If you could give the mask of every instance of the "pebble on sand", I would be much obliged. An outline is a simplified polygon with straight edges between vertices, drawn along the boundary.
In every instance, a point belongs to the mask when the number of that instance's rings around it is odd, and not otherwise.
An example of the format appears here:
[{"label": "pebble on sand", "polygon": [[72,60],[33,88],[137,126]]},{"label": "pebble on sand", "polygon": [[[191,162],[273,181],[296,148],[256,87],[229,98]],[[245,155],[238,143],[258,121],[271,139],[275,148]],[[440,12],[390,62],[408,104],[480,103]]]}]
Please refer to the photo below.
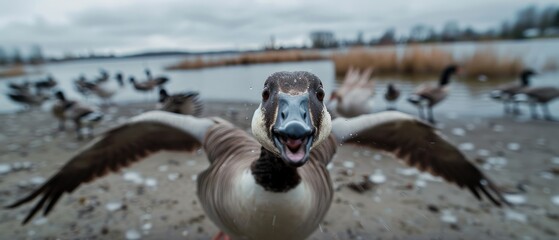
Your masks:
[{"label": "pebble on sand", "polygon": [[516,194],[503,194],[504,197],[509,203],[517,205],[526,203],[526,198],[524,195]]},{"label": "pebble on sand", "polygon": [[355,167],[355,163],[352,161],[344,161],[343,164],[344,167],[347,168],[353,168]]},{"label": "pebble on sand", "polygon": [[123,205],[122,204],[121,202],[110,202],[106,204],[105,207],[109,212],[113,212],[121,209]]},{"label": "pebble on sand", "polygon": [[4,174],[8,173],[12,171],[12,169],[11,165],[7,164],[0,164],[0,174]]},{"label": "pebble on sand", "polygon": [[453,128],[452,130],[452,134],[458,136],[464,136],[466,132],[464,129],[460,128]]},{"label": "pebble on sand", "polygon": [[386,181],[386,177],[382,172],[382,170],[380,170],[376,169],[374,174],[370,175],[369,178],[370,181],[376,184],[380,184],[385,182]]},{"label": "pebble on sand", "polygon": [[442,222],[449,223],[453,224],[458,222],[458,220],[456,216],[452,214],[453,213],[449,210],[443,210],[441,215],[440,219]]},{"label": "pebble on sand", "polygon": [[507,220],[521,222],[521,223],[525,223],[527,222],[527,218],[525,214],[510,210],[511,209],[507,209],[506,211],[505,209],[505,217]]},{"label": "pebble on sand", "polygon": [[512,151],[518,151],[520,148],[520,144],[516,143],[508,143],[507,146],[508,149]]},{"label": "pebble on sand", "polygon": [[143,179],[139,173],[130,171],[131,172],[125,172],[123,176],[124,180],[132,182],[139,185],[143,183]]},{"label": "pebble on sand", "polygon": [[551,198],[552,203],[558,206],[559,206],[559,195],[556,195]]},{"label": "pebble on sand", "polygon": [[140,233],[136,230],[134,229],[130,229],[132,230],[128,230],[125,235],[126,239],[130,240],[134,240],[142,238],[141,237]]},{"label": "pebble on sand", "polygon": [[463,143],[459,144],[459,149],[463,151],[470,151],[475,149],[475,145],[473,143],[465,142],[467,143]]}]

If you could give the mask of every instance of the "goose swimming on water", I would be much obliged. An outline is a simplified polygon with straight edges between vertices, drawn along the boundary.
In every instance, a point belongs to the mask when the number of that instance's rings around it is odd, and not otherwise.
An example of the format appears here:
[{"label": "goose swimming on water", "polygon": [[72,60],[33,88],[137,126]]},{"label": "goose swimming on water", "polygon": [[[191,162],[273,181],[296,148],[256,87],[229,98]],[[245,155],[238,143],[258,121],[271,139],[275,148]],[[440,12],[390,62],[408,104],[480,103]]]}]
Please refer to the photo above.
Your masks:
[{"label": "goose swimming on water", "polygon": [[390,111],[347,119],[339,118],[332,121],[323,101],[324,93],[321,81],[314,75],[307,72],[280,72],[271,75],[264,84],[261,103],[254,113],[251,125],[253,136],[224,120],[217,118],[201,118],[157,111],[148,112],[132,118],[129,122],[111,130],[76,155],[53,176],[40,187],[25,197],[7,207],[13,208],[40,198],[24,220],[25,224],[41,209],[45,215],[50,212],[63,194],[75,191],[80,185],[112,172],[117,171],[158,151],[169,150],[192,152],[203,147],[210,163],[209,167],[197,177],[198,196],[206,215],[223,231],[216,236],[222,239],[226,235],[233,239],[306,239],[319,227],[331,204],[334,191],[326,165],[331,162],[338,146],[343,143],[354,144],[390,152],[407,163],[424,171],[430,172],[471,191],[479,199],[486,197],[498,206],[506,202],[489,179],[460,152],[430,126],[404,113]]}]

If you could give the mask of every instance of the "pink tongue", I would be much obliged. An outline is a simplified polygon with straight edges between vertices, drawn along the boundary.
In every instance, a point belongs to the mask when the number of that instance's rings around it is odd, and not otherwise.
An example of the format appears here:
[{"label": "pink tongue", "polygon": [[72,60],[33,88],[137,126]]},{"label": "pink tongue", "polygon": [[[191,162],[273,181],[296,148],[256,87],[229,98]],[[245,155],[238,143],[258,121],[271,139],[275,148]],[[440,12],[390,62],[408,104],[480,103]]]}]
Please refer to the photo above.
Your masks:
[{"label": "pink tongue", "polygon": [[[286,154],[289,159],[293,161],[298,161],[302,160],[305,155],[304,150],[301,146],[303,142],[301,139],[287,139],[286,143],[285,141],[286,147]],[[293,152],[292,149],[296,149],[296,152]]]},{"label": "pink tongue", "polygon": [[293,139],[287,138],[286,144],[289,148],[294,149],[295,149],[299,148],[302,143],[302,140],[300,139]]}]

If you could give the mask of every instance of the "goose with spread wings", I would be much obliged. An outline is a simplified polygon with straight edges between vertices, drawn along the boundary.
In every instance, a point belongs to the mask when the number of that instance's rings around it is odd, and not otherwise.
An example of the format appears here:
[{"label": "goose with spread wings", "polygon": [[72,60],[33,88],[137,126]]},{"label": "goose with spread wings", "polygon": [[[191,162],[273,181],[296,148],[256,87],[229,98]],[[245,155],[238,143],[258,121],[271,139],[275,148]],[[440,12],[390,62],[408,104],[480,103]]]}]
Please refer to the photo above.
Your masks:
[{"label": "goose with spread wings", "polygon": [[200,118],[159,111],[148,112],[134,117],[128,122],[109,131],[76,155],[41,187],[7,207],[14,208],[38,199],[25,219],[24,224],[42,209],[44,216],[52,211],[57,202],[64,194],[73,192],[82,184],[119,170],[158,151],[170,150],[191,152],[203,148],[211,165],[197,177],[197,193],[206,215],[222,230],[215,239],[229,238],[234,239],[305,239],[317,229],[331,205],[334,192],[331,178],[326,167],[332,160],[339,144],[355,144],[389,152],[410,165],[429,172],[470,191],[479,199],[485,198],[499,206],[506,202],[491,181],[460,152],[431,126],[404,113],[390,111],[347,119],[339,118],[332,121],[324,103],[324,91],[320,79],[309,72],[281,72],[273,74],[265,81],[261,103],[254,113],[251,125],[252,135],[219,118]]}]

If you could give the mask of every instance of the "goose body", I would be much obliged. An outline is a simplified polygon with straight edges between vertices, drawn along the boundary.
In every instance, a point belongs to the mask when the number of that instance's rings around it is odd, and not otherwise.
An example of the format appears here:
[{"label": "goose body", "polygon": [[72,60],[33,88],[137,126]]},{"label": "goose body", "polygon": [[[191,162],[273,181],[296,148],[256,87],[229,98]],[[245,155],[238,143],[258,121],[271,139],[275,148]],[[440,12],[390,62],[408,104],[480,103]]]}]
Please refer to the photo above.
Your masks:
[{"label": "goose body", "polygon": [[[520,82],[518,83],[512,83],[503,85],[492,91],[490,95],[492,99],[498,100],[503,102],[505,114],[510,112],[517,113],[518,111],[517,106],[517,102],[515,99],[515,95],[520,93],[530,85],[530,77],[535,74],[532,70],[527,69],[527,70],[522,71],[519,78]],[[513,105],[513,110],[509,109],[509,105],[512,103]]]},{"label": "goose body", "polygon": [[57,118],[59,122],[59,130],[65,130],[65,123],[68,119],[74,122],[78,139],[82,139],[84,134],[82,132],[82,128],[86,128],[89,135],[92,135],[92,130],[94,126],[102,120],[103,114],[95,107],[78,101],[66,99],[65,95],[59,90],[55,95],[58,100],[52,107],[52,112],[55,118]]},{"label": "goose body", "polygon": [[346,119],[342,118],[332,120],[323,102],[324,92],[321,81],[315,76],[306,72],[281,72],[273,74],[266,80],[262,93],[262,102],[255,112],[251,123],[252,135],[219,118],[202,118],[159,111],[148,112],[132,118],[126,123],[106,133],[76,155],[41,187],[8,207],[17,207],[36,198],[41,198],[25,219],[25,224],[42,208],[47,215],[63,194],[73,192],[80,185],[111,172],[116,171],[153,153],[163,150],[192,152],[199,148],[205,149],[210,166],[197,177],[197,193],[205,213],[225,234],[233,239],[306,239],[319,227],[331,204],[333,193],[332,184],[326,165],[331,162],[338,146],[342,143],[354,144],[390,152],[411,165],[439,176],[462,187],[467,187],[479,200],[483,195],[497,205],[506,202],[489,179],[465,158],[463,154],[448,142],[430,126],[406,114],[391,111]]},{"label": "goose body", "polygon": [[203,109],[203,105],[199,97],[199,93],[192,91],[185,92],[169,95],[165,89],[161,88],[159,93],[160,95],[159,102],[160,106],[159,109],[165,111],[186,115],[201,116]]},{"label": "goose body", "polygon": [[350,69],[346,75],[341,86],[331,94],[330,102],[328,104],[332,112],[334,112],[338,115],[344,117],[353,117],[374,112],[373,111],[374,101],[373,102],[374,94],[374,81],[370,80],[370,77],[372,73],[372,69],[368,69],[361,73],[355,69]]},{"label": "goose body", "polygon": [[427,120],[432,123],[436,123],[433,115],[432,108],[437,105],[445,99],[448,95],[450,79],[451,76],[458,71],[458,67],[455,65],[450,65],[444,69],[440,77],[438,85],[427,85],[429,84],[420,85],[417,89],[416,87],[415,93],[408,97],[408,102],[414,105],[418,108],[420,118],[424,119],[424,109],[428,110],[427,111]]},{"label": "goose body", "polygon": [[530,106],[533,118],[537,118],[536,107],[537,103],[541,105],[542,109],[545,119],[549,120],[553,120],[553,117],[552,117],[548,107],[548,104],[552,101],[559,98],[559,88],[551,86],[540,86],[538,87],[528,87],[524,88],[517,93],[517,95],[523,95],[527,96]]},{"label": "goose body", "polygon": [[129,80],[132,84],[136,90],[143,92],[147,92],[151,91],[157,87],[162,85],[168,82],[168,78],[161,78],[149,79],[145,81],[141,82],[137,82],[134,77],[130,77]]},{"label": "goose body", "polygon": [[29,89],[24,89],[26,90],[16,91],[12,91],[8,93],[7,94],[7,95],[11,100],[15,102],[23,105],[26,107],[34,107],[41,106],[49,97],[40,93],[35,94],[30,91]]}]

